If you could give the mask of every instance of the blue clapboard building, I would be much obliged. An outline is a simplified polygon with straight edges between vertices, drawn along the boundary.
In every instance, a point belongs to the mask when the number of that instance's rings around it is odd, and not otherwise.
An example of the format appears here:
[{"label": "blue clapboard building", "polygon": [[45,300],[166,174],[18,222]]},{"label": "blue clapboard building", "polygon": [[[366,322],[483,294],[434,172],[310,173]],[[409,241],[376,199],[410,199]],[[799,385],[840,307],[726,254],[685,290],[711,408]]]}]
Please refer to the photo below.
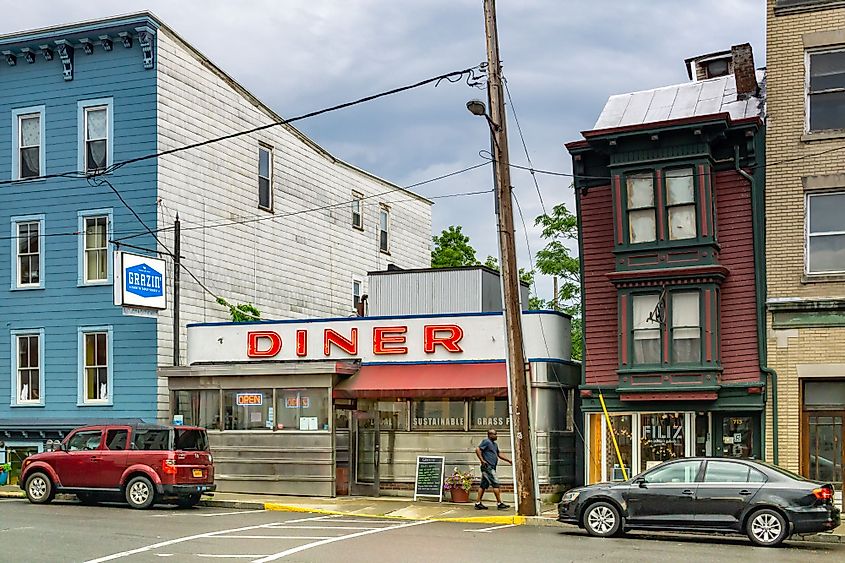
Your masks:
[{"label": "blue clapboard building", "polygon": [[[430,202],[337,159],[291,126],[278,126],[198,148],[116,166],[131,160],[278,121],[282,118],[149,12],[0,36],[0,226],[0,320],[0,463],[11,460],[14,472],[21,459],[82,424],[107,419],[169,420],[170,391],[157,369],[185,359],[186,324],[230,320],[228,309],[215,302],[219,295],[234,303],[253,303],[265,318],[335,317],[353,315],[368,271],[429,266]],[[163,272],[144,262],[124,271],[125,291],[140,297],[166,297],[167,309],[151,316],[137,316],[114,304],[115,240],[122,244],[119,250],[165,259]],[[174,245],[174,224],[177,214],[182,222],[181,322],[174,337],[172,296],[173,262],[167,252]]]}]

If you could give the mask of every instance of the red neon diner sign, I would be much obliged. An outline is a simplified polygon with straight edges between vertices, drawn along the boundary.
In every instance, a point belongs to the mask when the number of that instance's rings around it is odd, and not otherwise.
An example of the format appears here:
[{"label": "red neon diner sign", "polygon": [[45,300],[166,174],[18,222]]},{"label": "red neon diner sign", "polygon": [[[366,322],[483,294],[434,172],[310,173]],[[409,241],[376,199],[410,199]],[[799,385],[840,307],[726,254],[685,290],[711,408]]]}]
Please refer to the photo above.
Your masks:
[{"label": "red neon diner sign", "polygon": [[[270,330],[251,331],[247,332],[247,357],[252,358],[275,358],[288,346],[293,350],[291,356],[302,357],[308,355],[308,339],[321,338],[323,357],[339,356],[344,357],[356,356],[361,352],[359,344],[359,328],[353,327],[344,331],[328,328],[320,330],[320,336],[305,330],[296,330],[294,342],[286,343],[278,332]],[[426,354],[434,354],[441,350],[453,354],[464,353],[460,343],[464,335],[463,329],[457,324],[439,324],[423,326],[422,349]],[[409,353],[407,336],[408,326],[377,326],[372,328],[372,354],[381,356],[392,355],[405,355]]]}]

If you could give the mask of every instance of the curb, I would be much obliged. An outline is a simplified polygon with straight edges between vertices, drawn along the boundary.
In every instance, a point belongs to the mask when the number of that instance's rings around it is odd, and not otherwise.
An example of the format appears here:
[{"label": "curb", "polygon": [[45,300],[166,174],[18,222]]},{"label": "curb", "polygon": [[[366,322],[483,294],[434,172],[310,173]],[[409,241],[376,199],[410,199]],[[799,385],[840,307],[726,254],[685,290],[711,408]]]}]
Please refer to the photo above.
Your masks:
[{"label": "curb", "polygon": [[306,513],[355,517],[383,518],[401,520],[450,522],[469,523],[502,524],[522,525],[526,523],[526,517],[514,515],[510,516],[465,517],[414,517],[386,514],[364,514],[353,512],[314,508],[292,505],[288,505],[276,503],[264,503],[263,510]]},{"label": "curb", "polygon": [[218,508],[222,508],[242,510],[265,510],[265,503],[254,501],[238,501],[216,500],[211,499],[207,500],[203,499],[197,504],[200,506]]},{"label": "curb", "polygon": [[9,491],[0,491],[0,498],[25,498],[25,493],[24,495],[23,491],[19,492]]}]

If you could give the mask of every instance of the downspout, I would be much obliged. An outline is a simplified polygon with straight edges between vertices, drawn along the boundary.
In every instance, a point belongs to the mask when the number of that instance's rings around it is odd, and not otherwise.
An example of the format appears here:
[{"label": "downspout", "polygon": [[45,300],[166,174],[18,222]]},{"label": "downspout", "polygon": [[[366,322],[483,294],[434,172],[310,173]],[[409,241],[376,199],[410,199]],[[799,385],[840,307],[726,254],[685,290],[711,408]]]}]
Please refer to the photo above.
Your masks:
[{"label": "downspout", "polygon": [[[750,182],[752,190],[752,199],[753,242],[755,250],[755,276],[758,282],[762,279],[762,283],[758,283],[757,289],[758,297],[757,331],[758,335],[758,352],[763,382],[771,381],[772,402],[771,406],[772,414],[772,461],[776,466],[779,460],[778,427],[778,387],[777,372],[772,368],[767,366],[766,329],[766,321],[767,315],[765,305],[766,286],[765,275],[765,240],[761,240],[761,234],[765,234],[765,218],[761,229],[756,223],[761,214],[759,193],[761,189],[757,180],[740,167],[739,145],[734,145],[734,159],[735,171]],[[766,427],[765,420],[761,420],[761,432],[763,455],[765,459],[765,433]]]}]

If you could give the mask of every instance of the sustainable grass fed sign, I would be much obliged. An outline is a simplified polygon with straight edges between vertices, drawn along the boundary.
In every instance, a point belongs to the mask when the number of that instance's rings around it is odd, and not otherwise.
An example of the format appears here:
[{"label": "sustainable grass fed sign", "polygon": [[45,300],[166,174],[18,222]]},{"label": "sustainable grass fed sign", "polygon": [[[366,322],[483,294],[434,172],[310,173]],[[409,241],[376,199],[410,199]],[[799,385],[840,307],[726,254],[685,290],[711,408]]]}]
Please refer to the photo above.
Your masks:
[{"label": "sustainable grass fed sign", "polygon": [[115,265],[114,296],[116,305],[162,310],[166,308],[166,265],[164,260],[150,257],[122,252],[116,252],[114,261]]},{"label": "sustainable grass fed sign", "polygon": [[[196,324],[188,327],[188,363],[358,359],[365,363],[420,363],[436,361],[501,361],[506,357],[502,315],[466,314],[395,317],[359,317],[344,319],[324,319],[251,323]],[[569,320],[554,313],[537,312],[523,315],[526,352],[529,358],[569,358]]]}]

